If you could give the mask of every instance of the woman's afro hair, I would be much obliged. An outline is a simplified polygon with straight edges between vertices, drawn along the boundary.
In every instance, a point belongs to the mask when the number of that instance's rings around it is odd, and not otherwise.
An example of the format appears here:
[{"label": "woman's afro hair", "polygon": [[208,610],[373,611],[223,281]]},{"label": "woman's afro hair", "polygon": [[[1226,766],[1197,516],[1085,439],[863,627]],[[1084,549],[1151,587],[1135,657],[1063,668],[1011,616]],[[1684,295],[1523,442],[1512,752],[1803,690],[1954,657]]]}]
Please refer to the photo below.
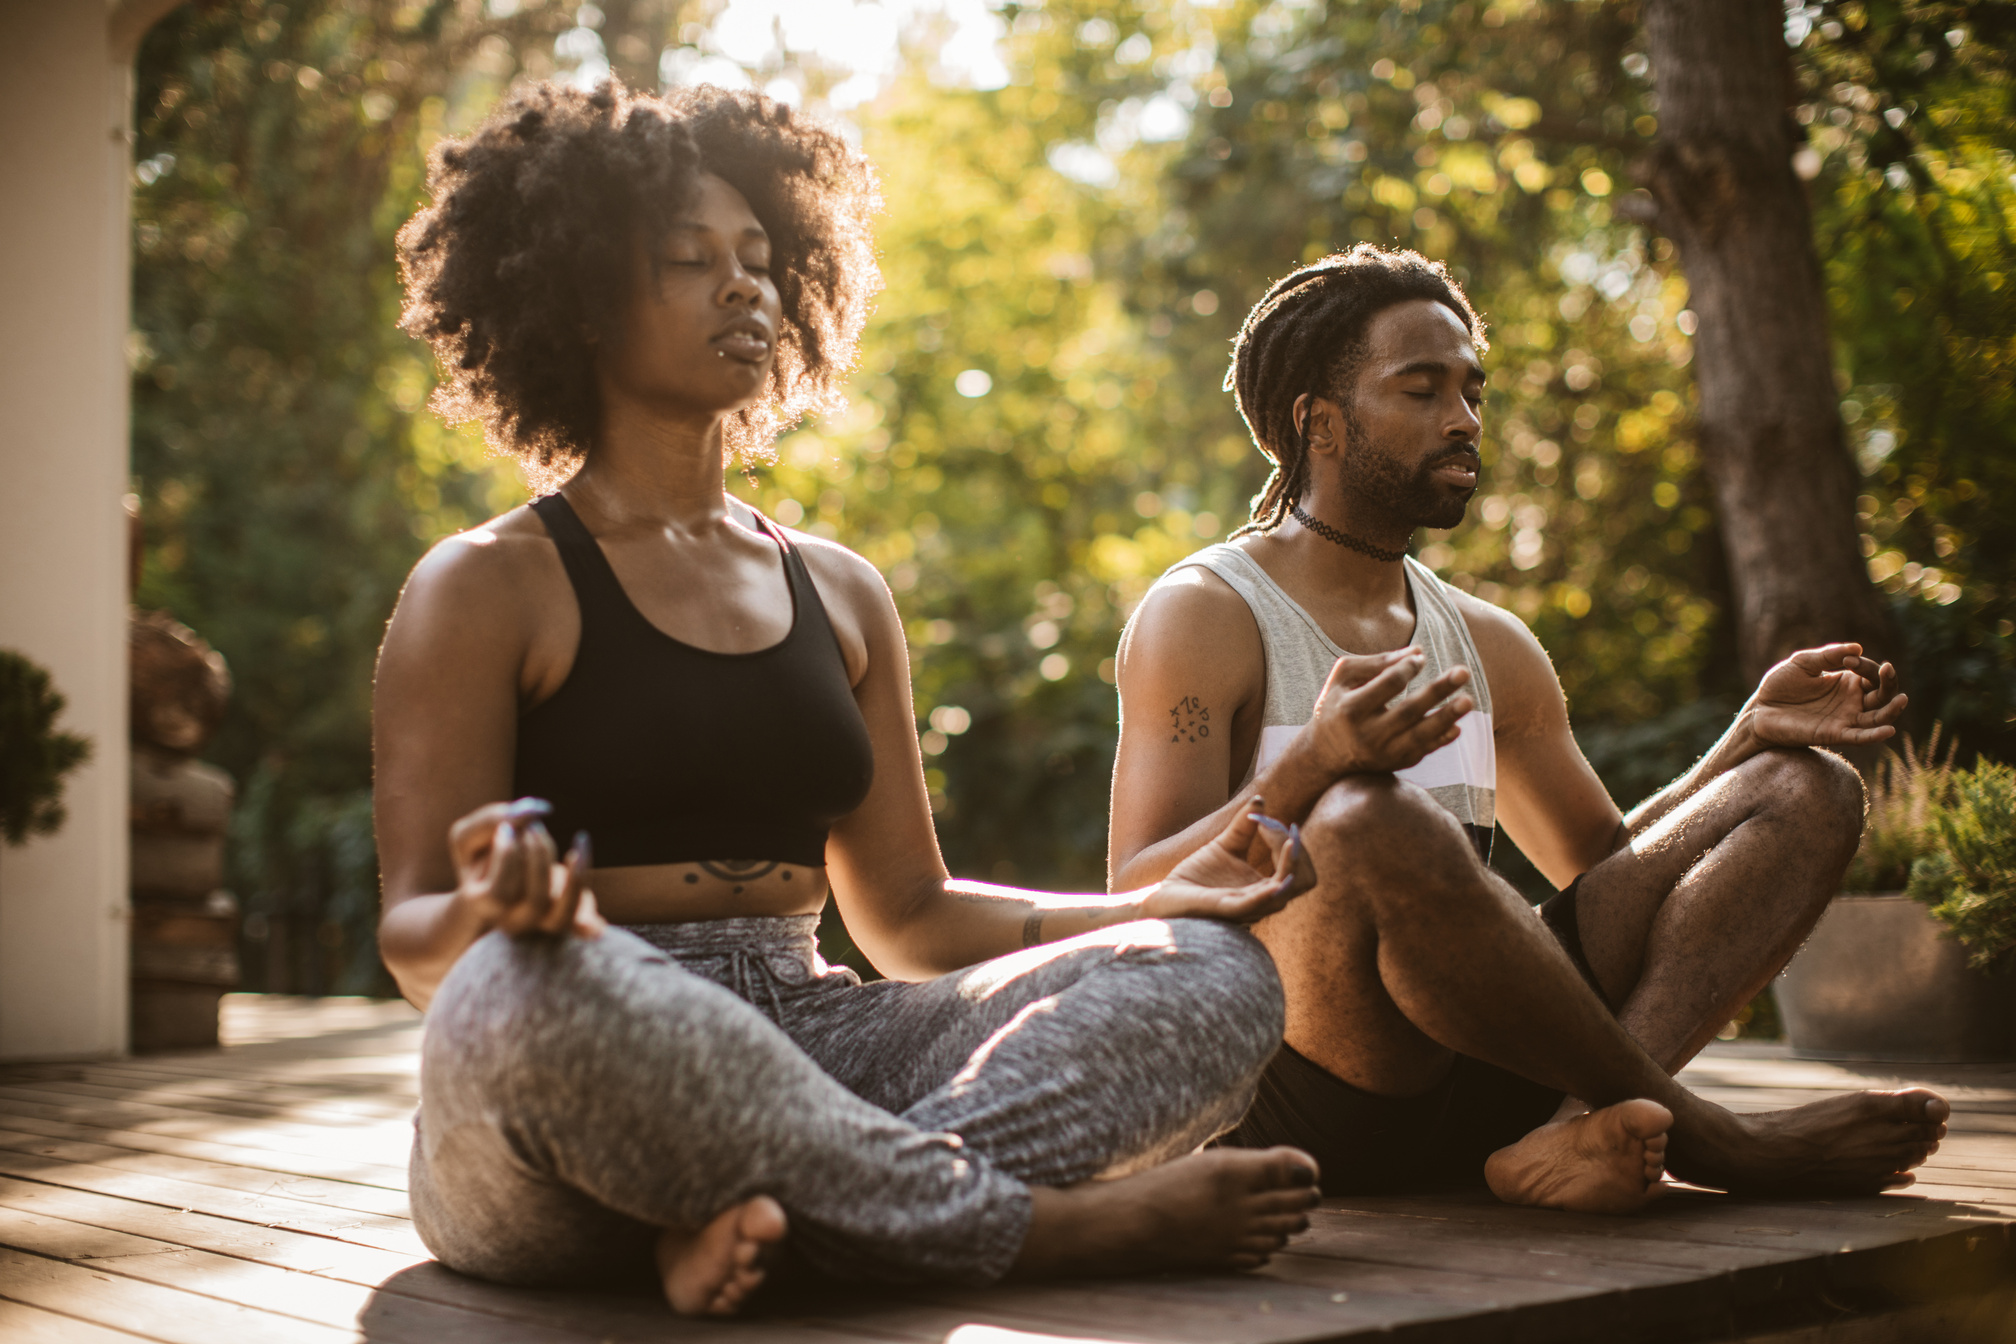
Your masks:
[{"label": "woman's afro hair", "polygon": [[431,343],[444,376],[430,404],[450,422],[480,421],[493,448],[516,455],[534,479],[558,480],[578,466],[595,440],[600,416],[593,343],[614,341],[631,290],[634,241],[663,233],[696,195],[702,174],[716,174],[740,191],[769,235],[783,316],[766,393],[725,424],[726,447],[736,461],[766,460],[775,437],[807,414],[838,409],[872,299],[881,287],[869,222],[881,203],[872,168],[837,132],[757,93],[704,86],[674,89],[661,97],[631,95],[613,80],[591,92],[549,82],[519,88],[469,136],[442,141],[429,163],[431,202],[400,229],[397,245],[407,297],[400,326]]},{"label": "woman's afro hair", "polygon": [[1349,396],[1364,359],[1369,323],[1381,312],[1407,300],[1423,299],[1444,304],[1463,322],[1480,354],[1489,348],[1483,322],[1447,268],[1413,251],[1361,243],[1348,251],[1328,255],[1278,280],[1248,314],[1234,343],[1233,359],[1225,380],[1259,450],[1275,465],[1262,490],[1251,502],[1250,521],[1233,536],[1276,528],[1307,488],[1307,444],[1294,415],[1294,403],[1306,393],[1339,401],[1349,416]]}]

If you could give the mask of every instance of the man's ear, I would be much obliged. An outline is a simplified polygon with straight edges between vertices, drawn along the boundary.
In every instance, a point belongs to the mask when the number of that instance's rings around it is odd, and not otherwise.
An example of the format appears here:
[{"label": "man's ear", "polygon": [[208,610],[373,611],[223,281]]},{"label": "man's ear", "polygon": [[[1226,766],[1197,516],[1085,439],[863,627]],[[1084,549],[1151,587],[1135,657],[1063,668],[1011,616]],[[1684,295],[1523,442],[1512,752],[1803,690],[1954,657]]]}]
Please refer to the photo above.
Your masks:
[{"label": "man's ear", "polygon": [[1345,447],[1345,419],[1339,407],[1329,399],[1311,394],[1303,394],[1294,404],[1293,410],[1298,428],[1311,453],[1334,453]]}]

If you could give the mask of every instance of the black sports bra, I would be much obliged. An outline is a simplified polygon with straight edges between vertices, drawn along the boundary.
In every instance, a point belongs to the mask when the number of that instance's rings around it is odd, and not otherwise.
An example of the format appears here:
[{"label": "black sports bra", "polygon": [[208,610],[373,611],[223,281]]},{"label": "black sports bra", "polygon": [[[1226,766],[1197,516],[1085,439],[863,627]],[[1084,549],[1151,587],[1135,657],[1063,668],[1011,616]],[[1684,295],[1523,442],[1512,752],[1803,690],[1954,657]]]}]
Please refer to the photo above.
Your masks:
[{"label": "black sports bra", "polygon": [[552,697],[519,717],[513,795],[542,797],[555,806],[547,825],[562,848],[578,829],[589,832],[598,868],[723,859],[762,859],[821,866],[829,827],[866,797],[873,775],[872,749],[833,630],[802,558],[777,528],[759,516],[759,525],[780,547],[793,601],[793,625],[780,643],[752,653],[716,653],[692,647],[660,632],[630,602],[601,548],[564,498],[554,493],[531,503],[555,543],[580,605],[581,638],[567,679]]}]

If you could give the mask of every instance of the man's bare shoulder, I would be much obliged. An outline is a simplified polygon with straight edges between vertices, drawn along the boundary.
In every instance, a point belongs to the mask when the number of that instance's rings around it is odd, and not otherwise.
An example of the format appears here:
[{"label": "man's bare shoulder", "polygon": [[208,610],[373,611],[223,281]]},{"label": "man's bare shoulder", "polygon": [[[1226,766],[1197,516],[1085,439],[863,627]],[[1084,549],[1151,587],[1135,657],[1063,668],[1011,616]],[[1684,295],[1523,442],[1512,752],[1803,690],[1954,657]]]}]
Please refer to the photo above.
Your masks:
[{"label": "man's bare shoulder", "polygon": [[1129,632],[1153,637],[1157,643],[1170,642],[1186,645],[1211,641],[1231,634],[1250,633],[1257,639],[1257,628],[1245,600],[1221,577],[1202,565],[1189,565],[1162,576],[1147,593],[1129,621]]},{"label": "man's bare shoulder", "polygon": [[1189,565],[1164,575],[1150,590],[1130,618],[1120,646],[1119,669],[1124,691],[1130,680],[1158,679],[1172,671],[1206,675],[1230,690],[1264,678],[1264,652],[1257,625],[1244,599],[1223,579],[1203,566]]},{"label": "man's bare shoulder", "polygon": [[1453,586],[1446,589],[1464,619],[1482,661],[1492,694],[1495,718],[1501,731],[1531,718],[1540,705],[1558,705],[1563,697],[1559,680],[1544,646],[1517,615]]}]

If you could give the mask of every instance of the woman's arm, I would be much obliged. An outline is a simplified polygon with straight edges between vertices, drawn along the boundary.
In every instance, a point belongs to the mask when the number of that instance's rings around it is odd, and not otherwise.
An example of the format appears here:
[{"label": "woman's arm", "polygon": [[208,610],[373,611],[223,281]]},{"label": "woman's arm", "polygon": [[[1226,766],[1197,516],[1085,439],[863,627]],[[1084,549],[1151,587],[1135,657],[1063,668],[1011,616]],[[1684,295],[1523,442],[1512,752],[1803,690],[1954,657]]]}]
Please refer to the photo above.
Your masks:
[{"label": "woman's arm", "polygon": [[533,540],[501,521],[441,543],[420,562],[402,593],[381,649],[374,695],[374,821],[385,886],[379,937],[381,954],[407,999],[423,1009],[463,951],[491,928],[550,933],[578,924],[599,925],[582,885],[587,855],[571,853],[567,865],[557,865],[537,805],[508,808],[517,711],[534,633],[526,614],[546,586]]},{"label": "woman's arm", "polygon": [[[875,777],[866,800],[832,829],[827,848],[828,875],[851,936],[877,968],[896,978],[924,979],[1040,943],[1139,918],[1210,917],[1248,922],[1276,909],[1315,881],[1297,837],[1242,811],[1213,844],[1202,847],[1160,883],[1133,893],[1058,895],[949,879],[933,828],[915,723],[906,643],[893,599],[878,573],[852,553],[813,542],[805,547],[829,609],[844,611],[866,647],[866,667],[854,688],[874,749]],[[1277,860],[1272,874],[1257,873],[1244,859],[1256,832],[1263,835]]]}]

